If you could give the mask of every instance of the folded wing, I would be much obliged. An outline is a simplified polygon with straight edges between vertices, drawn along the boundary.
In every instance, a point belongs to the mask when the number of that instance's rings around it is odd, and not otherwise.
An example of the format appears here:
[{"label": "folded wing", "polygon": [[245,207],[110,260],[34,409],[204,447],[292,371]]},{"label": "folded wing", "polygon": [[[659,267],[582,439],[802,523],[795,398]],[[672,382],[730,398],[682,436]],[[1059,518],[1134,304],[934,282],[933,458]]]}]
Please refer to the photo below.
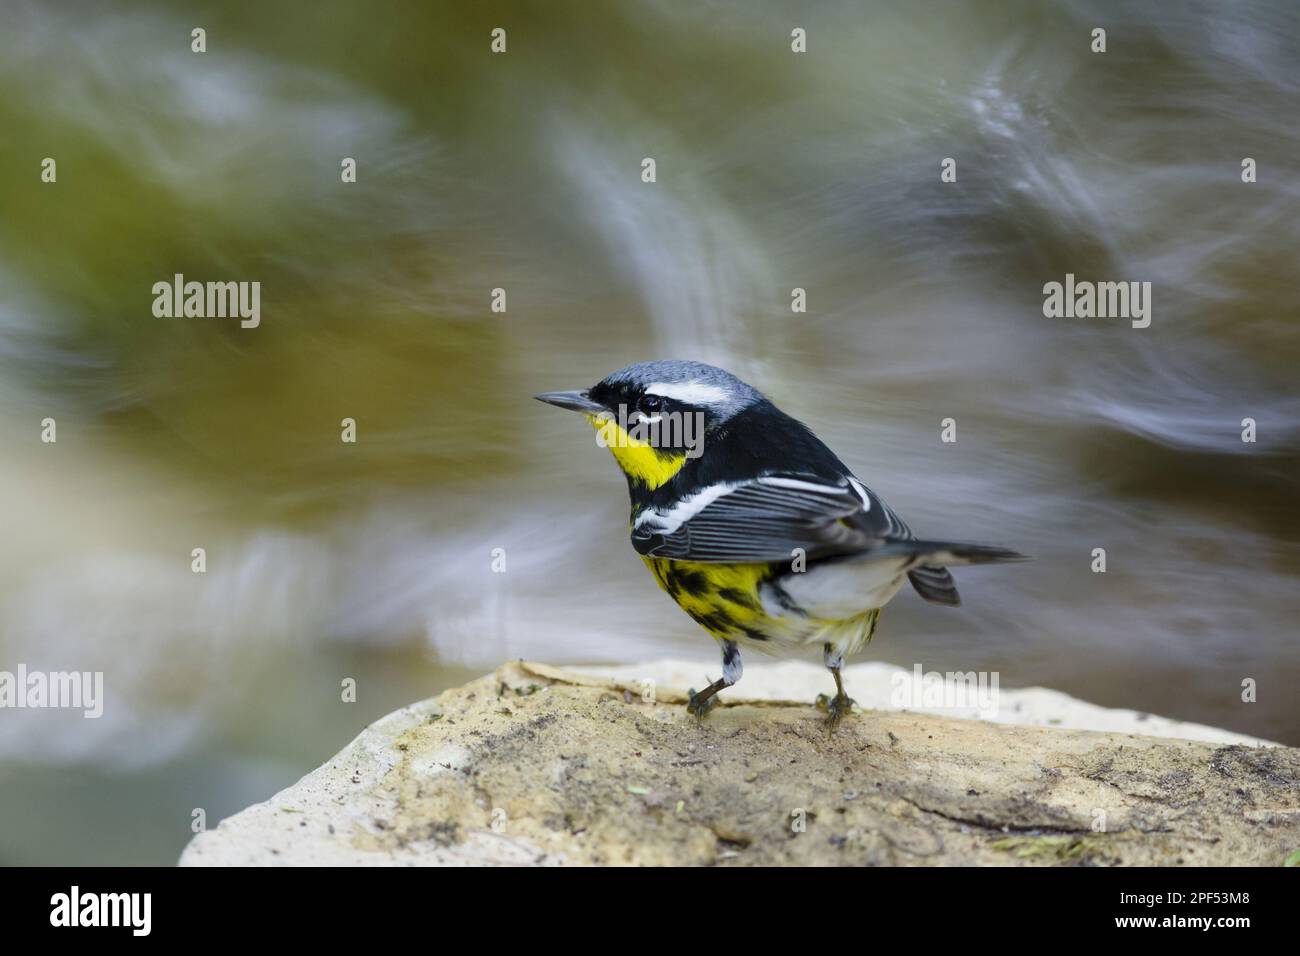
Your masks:
[{"label": "folded wing", "polygon": [[838,483],[804,475],[778,474],[738,483],[712,486],[664,511],[645,511],[635,518],[632,533],[633,546],[642,555],[702,562],[753,563],[791,560],[798,548],[810,559],[864,552],[886,545],[891,539],[911,537],[904,523],[857,481],[847,477]]},{"label": "folded wing", "polygon": [[898,515],[850,474],[837,481],[799,474],[772,474],[748,481],[711,486],[663,511],[646,510],[635,517],[631,537],[635,549],[644,556],[709,563],[759,563],[792,561],[800,551],[807,560],[852,555],[865,559],[901,557],[910,581],[922,599],[954,607],[961,603],[955,584],[945,565],[989,563],[1024,560],[1024,556],[1000,547],[953,542],[918,540]]}]

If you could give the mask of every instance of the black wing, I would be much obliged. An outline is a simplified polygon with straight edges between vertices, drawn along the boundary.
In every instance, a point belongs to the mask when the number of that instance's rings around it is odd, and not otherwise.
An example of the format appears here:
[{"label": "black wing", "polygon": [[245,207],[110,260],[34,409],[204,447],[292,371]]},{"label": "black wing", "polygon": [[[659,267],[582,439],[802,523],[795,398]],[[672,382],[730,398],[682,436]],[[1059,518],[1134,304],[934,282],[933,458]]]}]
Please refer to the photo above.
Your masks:
[{"label": "black wing", "polygon": [[643,512],[634,519],[632,542],[639,554],[677,560],[730,563],[758,563],[791,560],[794,549],[801,549],[808,559],[878,550],[888,554],[890,542],[911,540],[911,533],[899,518],[857,480],[846,477],[837,482],[805,475],[775,474],[744,482],[709,487],[665,510]]}]

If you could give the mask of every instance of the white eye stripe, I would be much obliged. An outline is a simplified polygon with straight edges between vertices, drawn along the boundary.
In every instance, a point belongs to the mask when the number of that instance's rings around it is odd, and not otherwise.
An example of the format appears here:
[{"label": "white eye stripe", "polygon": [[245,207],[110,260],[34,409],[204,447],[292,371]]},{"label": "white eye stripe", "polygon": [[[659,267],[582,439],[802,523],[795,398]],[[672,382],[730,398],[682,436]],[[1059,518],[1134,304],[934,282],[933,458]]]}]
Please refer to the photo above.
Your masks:
[{"label": "white eye stripe", "polygon": [[720,405],[730,400],[732,396],[724,389],[703,382],[669,383],[656,382],[649,385],[643,390],[647,393],[697,406]]}]

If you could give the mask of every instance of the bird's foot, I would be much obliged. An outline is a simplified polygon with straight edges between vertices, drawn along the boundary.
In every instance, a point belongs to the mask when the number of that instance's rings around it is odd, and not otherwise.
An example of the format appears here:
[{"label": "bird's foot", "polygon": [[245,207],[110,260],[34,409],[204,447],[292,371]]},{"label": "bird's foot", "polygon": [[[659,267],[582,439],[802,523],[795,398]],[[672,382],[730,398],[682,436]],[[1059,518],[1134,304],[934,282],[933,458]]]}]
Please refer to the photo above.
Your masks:
[{"label": "bird's foot", "polygon": [[827,714],[827,721],[828,731],[833,732],[844,717],[851,713],[856,702],[841,691],[833,697],[825,694],[818,695],[815,702],[817,708]]},{"label": "bird's foot", "polygon": [[689,697],[687,705],[687,712],[701,721],[718,703],[716,692],[709,688],[702,692],[698,692],[693,689],[689,690]]}]

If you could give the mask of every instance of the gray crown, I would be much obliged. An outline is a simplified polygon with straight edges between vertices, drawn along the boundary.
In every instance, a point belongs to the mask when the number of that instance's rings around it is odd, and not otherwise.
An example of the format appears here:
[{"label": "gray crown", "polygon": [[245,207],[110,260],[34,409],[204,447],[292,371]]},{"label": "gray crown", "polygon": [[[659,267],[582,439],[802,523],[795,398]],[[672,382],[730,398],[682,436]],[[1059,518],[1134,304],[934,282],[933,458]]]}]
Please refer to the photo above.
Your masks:
[{"label": "gray crown", "polygon": [[[759,391],[723,369],[699,362],[680,360],[658,360],[634,364],[613,372],[603,382],[613,386],[631,387],[639,391],[657,385],[669,386],[658,391],[692,405],[707,408],[718,419],[725,419],[765,398]],[[697,396],[699,400],[690,400],[691,395]]]}]

